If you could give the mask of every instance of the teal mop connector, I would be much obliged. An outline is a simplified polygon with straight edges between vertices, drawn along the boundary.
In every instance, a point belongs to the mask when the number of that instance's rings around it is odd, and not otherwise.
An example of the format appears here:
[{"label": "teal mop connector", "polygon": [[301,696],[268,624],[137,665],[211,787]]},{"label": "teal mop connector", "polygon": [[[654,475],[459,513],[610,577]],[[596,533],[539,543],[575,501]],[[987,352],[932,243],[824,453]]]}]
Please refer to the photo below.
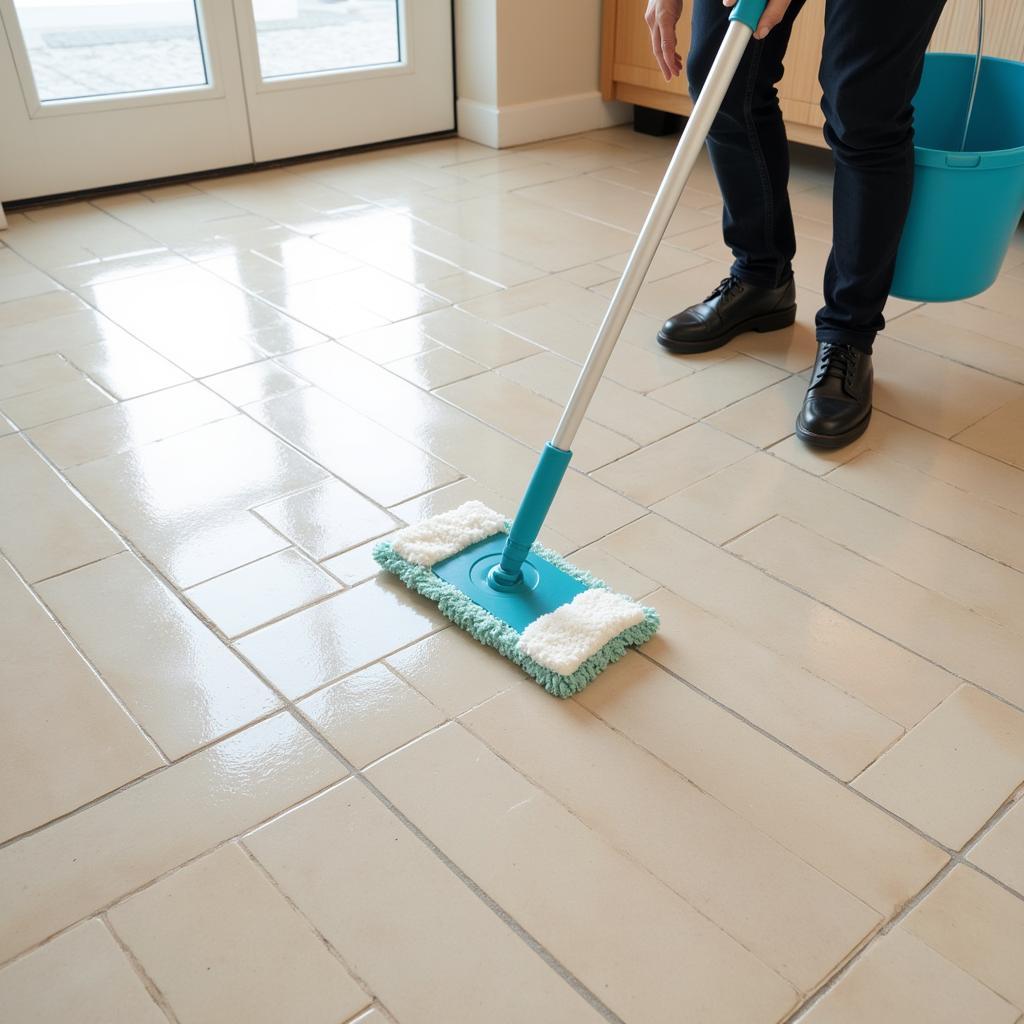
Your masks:
[{"label": "teal mop connector", "polygon": [[729,20],[742,22],[754,32],[767,5],[766,0],[738,0],[730,13]]},{"label": "teal mop connector", "polygon": [[502,590],[517,587],[522,577],[522,566],[536,540],[572,457],[572,453],[555,447],[549,442],[543,450],[523,498],[506,541],[499,564],[490,571],[488,581],[495,589]]}]

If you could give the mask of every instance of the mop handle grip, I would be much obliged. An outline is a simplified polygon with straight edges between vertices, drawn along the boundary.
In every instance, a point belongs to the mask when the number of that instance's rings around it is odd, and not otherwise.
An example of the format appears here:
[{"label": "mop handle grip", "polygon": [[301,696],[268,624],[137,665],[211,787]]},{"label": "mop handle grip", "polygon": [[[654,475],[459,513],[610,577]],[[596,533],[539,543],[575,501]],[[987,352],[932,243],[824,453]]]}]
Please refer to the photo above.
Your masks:
[{"label": "mop handle grip", "polygon": [[729,20],[741,22],[754,31],[767,5],[767,0],[738,0],[731,12]]}]

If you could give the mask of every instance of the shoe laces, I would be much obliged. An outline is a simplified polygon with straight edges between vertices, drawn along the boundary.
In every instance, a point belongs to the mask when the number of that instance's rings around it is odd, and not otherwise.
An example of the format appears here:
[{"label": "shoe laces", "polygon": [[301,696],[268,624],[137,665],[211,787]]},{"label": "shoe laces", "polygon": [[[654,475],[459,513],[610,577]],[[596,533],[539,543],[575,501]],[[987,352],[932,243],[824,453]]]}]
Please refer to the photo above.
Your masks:
[{"label": "shoe laces", "polygon": [[728,293],[734,290],[742,290],[742,282],[736,276],[730,276],[722,280],[714,289],[705,301],[708,301],[719,296],[727,296]]},{"label": "shoe laces", "polygon": [[852,386],[854,376],[859,360],[860,352],[849,345],[826,342],[822,344],[814,377],[811,383],[812,388],[818,386],[830,377],[843,381],[847,387]]}]

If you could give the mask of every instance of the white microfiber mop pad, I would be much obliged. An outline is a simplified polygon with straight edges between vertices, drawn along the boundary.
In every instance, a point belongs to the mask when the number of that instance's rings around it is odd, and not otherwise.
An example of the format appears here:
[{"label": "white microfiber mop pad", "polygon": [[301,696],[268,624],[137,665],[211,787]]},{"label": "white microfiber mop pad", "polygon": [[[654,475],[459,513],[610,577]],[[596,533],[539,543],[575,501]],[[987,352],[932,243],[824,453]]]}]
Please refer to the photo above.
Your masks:
[{"label": "white microfiber mop pad", "polygon": [[541,665],[562,675],[568,675],[576,671],[580,665],[621,632],[645,620],[645,608],[628,598],[604,589],[591,589],[579,594],[569,603],[535,620],[523,632],[518,644],[519,649]]},{"label": "white microfiber mop pad", "polygon": [[503,531],[506,518],[478,501],[472,500],[456,508],[399,530],[391,539],[392,547],[397,554],[410,563],[428,568],[439,562],[456,554],[471,545]]}]

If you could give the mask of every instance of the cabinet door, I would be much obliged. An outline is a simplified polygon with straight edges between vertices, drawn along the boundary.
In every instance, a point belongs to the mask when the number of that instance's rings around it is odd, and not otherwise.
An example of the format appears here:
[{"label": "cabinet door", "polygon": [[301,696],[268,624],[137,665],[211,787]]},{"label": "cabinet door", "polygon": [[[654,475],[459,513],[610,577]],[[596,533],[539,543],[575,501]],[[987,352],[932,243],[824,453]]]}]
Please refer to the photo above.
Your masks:
[{"label": "cabinet door", "polygon": [[[686,84],[682,77],[666,83],[653,56],[649,31],[644,19],[648,0],[615,0],[615,15],[614,56],[612,75],[614,82],[656,90],[685,103],[687,111],[689,107]],[[689,2],[678,26],[678,52],[685,57],[689,47],[690,37]]]},{"label": "cabinet door", "polygon": [[818,75],[824,35],[824,20],[825,0],[807,0],[795,23],[784,63],[785,73],[779,87],[780,103],[786,123],[793,125],[805,125],[818,128],[825,122],[819,106],[821,96]]}]

